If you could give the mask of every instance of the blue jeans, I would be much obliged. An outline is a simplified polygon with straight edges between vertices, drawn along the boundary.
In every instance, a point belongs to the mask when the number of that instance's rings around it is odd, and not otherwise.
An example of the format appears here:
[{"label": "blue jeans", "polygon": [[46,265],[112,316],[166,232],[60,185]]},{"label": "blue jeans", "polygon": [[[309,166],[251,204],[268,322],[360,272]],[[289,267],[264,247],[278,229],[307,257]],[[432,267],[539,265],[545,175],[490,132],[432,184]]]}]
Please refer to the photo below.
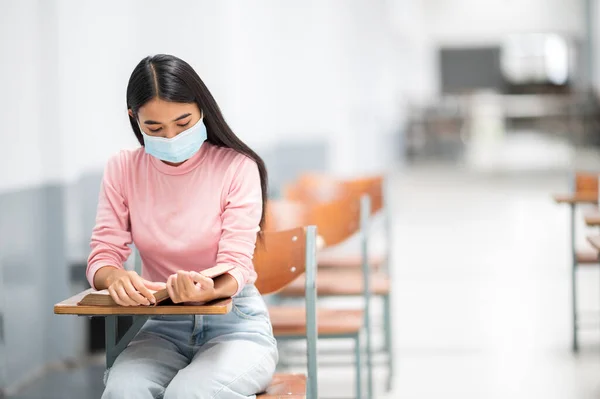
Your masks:
[{"label": "blue jeans", "polygon": [[196,398],[247,399],[264,391],[272,379],[278,359],[278,353],[266,305],[258,290],[252,285],[248,285],[233,300],[233,310],[226,315],[184,316],[158,316],[150,318],[129,345],[117,358],[112,368],[107,371],[102,399],[149,399],[153,398],[176,399]]}]

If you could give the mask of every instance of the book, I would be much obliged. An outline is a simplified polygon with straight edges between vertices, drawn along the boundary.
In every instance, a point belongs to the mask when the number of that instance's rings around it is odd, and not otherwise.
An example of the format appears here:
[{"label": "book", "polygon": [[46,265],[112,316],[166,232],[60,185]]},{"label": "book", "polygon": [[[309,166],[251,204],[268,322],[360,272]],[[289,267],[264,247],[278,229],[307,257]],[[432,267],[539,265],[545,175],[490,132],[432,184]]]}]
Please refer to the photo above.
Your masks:
[{"label": "book", "polygon": [[[110,295],[107,289],[91,292],[83,297],[78,303],[79,306],[119,306]],[[218,265],[201,271],[200,274],[210,278],[215,278],[232,270],[234,267],[230,265]],[[156,303],[148,306],[154,306],[170,298],[169,297],[168,290],[166,288],[156,291],[150,290],[156,299]]]}]

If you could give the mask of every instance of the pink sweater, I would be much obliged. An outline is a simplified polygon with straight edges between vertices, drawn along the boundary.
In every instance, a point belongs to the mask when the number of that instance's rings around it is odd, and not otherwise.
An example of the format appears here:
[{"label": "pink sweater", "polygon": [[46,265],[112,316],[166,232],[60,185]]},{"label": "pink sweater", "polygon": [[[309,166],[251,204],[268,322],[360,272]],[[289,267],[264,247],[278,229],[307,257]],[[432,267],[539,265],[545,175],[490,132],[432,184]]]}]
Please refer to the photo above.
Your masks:
[{"label": "pink sweater", "polygon": [[220,264],[232,264],[236,267],[229,273],[238,281],[238,294],[246,284],[257,280],[252,261],[262,209],[260,178],[255,162],[231,149],[221,148],[205,142],[197,153],[186,162],[176,167],[168,165],[144,152],[143,148],[132,151],[122,151],[110,159],[105,170],[98,205],[96,223],[91,240],[91,252],[88,260],[87,277],[92,287],[95,273],[103,266],[122,267],[131,252],[129,245],[134,242],[140,253],[143,264],[142,276],[149,281],[166,282],[168,276],[180,270],[199,271]]}]

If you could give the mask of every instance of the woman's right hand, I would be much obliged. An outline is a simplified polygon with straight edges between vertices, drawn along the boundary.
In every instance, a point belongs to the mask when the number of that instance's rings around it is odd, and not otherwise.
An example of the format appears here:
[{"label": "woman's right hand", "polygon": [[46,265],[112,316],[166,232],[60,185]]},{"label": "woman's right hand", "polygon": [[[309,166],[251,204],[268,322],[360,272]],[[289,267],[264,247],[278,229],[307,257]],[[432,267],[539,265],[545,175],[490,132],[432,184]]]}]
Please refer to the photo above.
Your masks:
[{"label": "woman's right hand", "polygon": [[156,300],[150,290],[159,290],[167,287],[165,283],[152,282],[144,279],[134,271],[128,271],[120,269],[115,269],[109,276],[107,280],[108,286],[108,292],[116,303],[122,306],[134,306],[155,304]]}]

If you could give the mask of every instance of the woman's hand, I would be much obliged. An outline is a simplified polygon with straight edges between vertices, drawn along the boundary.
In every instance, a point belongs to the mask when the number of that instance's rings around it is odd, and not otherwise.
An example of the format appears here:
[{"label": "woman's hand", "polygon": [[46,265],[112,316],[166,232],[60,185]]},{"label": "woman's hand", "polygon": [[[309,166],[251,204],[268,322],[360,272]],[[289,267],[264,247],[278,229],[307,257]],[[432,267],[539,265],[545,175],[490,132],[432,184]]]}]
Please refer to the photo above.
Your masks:
[{"label": "woman's hand", "polygon": [[170,298],[175,303],[189,302],[204,303],[212,300],[216,298],[216,293],[213,280],[197,272],[180,271],[170,276],[167,281],[167,288]]},{"label": "woman's hand", "polygon": [[108,292],[116,303],[122,306],[134,306],[155,304],[156,300],[150,290],[159,290],[165,288],[165,283],[151,282],[140,277],[135,271],[116,270],[109,276],[109,281]]}]

